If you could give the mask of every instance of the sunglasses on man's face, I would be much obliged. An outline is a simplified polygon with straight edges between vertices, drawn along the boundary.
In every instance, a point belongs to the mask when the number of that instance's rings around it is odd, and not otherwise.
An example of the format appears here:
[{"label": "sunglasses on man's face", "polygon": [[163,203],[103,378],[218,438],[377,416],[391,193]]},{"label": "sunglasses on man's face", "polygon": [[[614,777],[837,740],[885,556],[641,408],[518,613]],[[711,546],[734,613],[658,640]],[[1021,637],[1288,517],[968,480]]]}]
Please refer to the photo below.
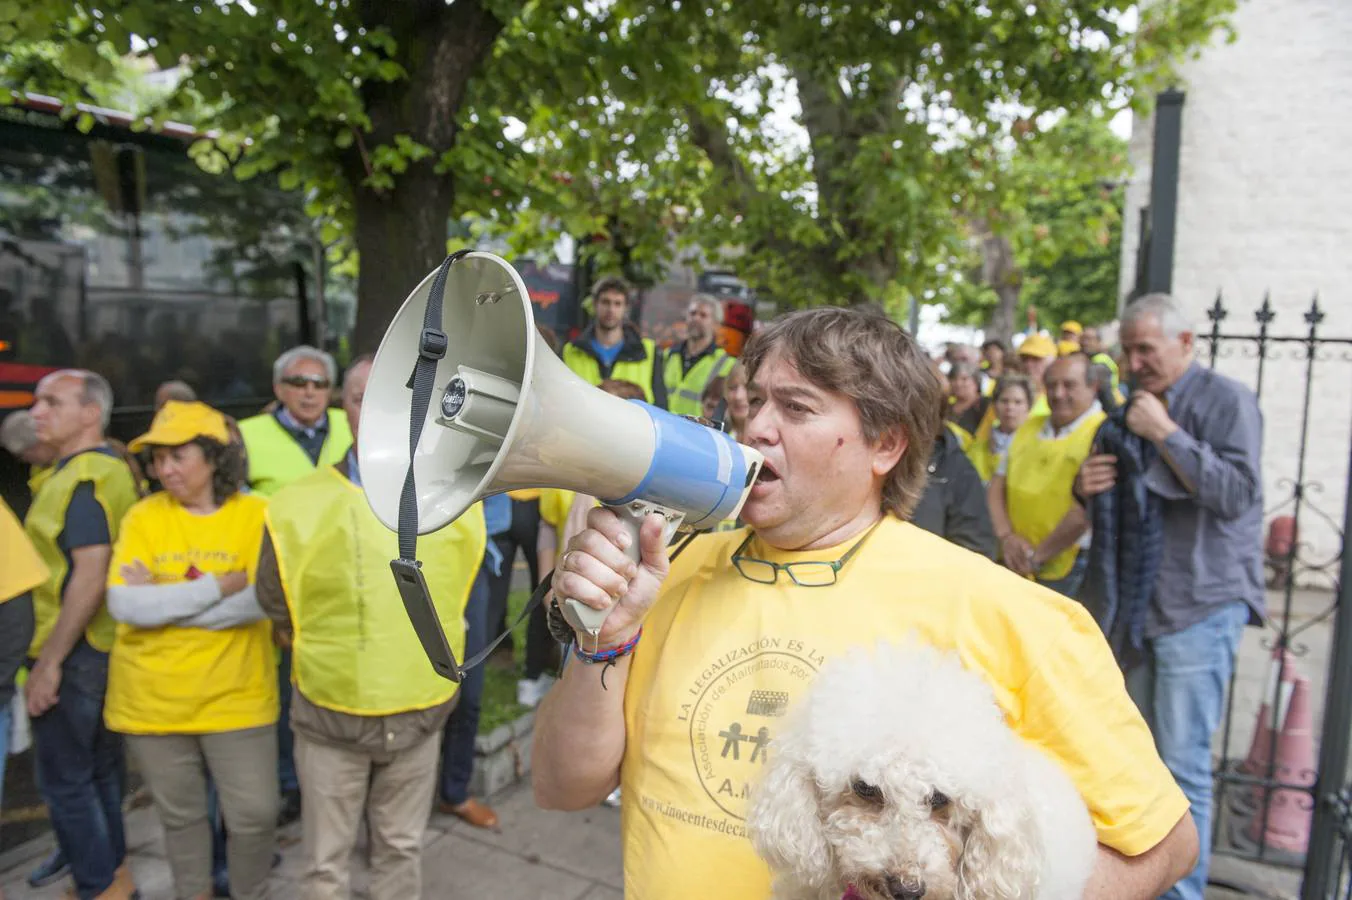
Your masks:
[{"label": "sunglasses on man's face", "polygon": [[332,383],[324,376],[312,375],[294,375],[282,378],[282,383],[289,386],[297,388],[303,388],[307,386],[313,386],[320,390],[328,389]]}]

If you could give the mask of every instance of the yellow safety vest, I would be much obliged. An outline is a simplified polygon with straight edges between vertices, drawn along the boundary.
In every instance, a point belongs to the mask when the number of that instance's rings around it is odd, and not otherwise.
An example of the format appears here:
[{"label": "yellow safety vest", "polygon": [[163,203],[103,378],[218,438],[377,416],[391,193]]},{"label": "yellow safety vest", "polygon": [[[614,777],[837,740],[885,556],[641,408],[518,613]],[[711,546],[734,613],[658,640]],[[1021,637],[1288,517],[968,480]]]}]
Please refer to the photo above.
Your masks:
[{"label": "yellow safety vest", "polygon": [[0,565],[0,604],[34,589],[48,580],[50,572],[25,533],[22,525],[8,504],[0,497],[0,545],[3,549],[2,565]]},{"label": "yellow safety vest", "polygon": [[[1110,355],[1106,353],[1101,352],[1091,357],[1091,362],[1105,366],[1110,370],[1111,376],[1112,388],[1116,394],[1120,378],[1119,368],[1116,363]],[[1120,397],[1119,393],[1119,402],[1121,402]]]},{"label": "yellow safety vest", "polygon": [[[653,403],[652,385],[656,348],[653,341],[645,338],[642,342],[645,352],[644,360],[617,360],[606,378],[629,381],[642,387],[647,403]],[[562,360],[568,368],[592,385],[598,385],[604,380],[599,361],[591,354],[571,342],[563,347]]]},{"label": "yellow safety vest", "polygon": [[[379,716],[434,707],[454,697],[457,685],[435,673],[408,618],[388,564],[399,555],[397,535],[377,521],[360,489],[330,466],[283,487],[270,501],[265,520],[274,550],[294,632],[292,677],[299,690],[315,705],[347,714]],[[449,525],[418,540],[423,573],[450,646],[462,662],[465,643],[464,611],[486,548],[487,532],[480,502]]]},{"label": "yellow safety vest", "polygon": [[[139,499],[133,475],[125,462],[116,456],[90,451],[77,454],[62,467],[49,475],[34,500],[25,519],[25,531],[50,573],[49,578],[33,590],[35,629],[28,653],[32,658],[38,655],[58,619],[62,602],[62,590],[69,568],[58,540],[65,527],[66,512],[75,489],[82,482],[92,482],[96,502],[104,509],[111,541],[115,543],[123,516]],[[113,647],[116,624],[102,603],[85,630],[85,638],[96,649],[107,653]]]},{"label": "yellow safety vest", "polygon": [[958,440],[961,449],[965,452],[973,440],[973,436],[955,422],[951,420],[945,420],[945,425],[949,431],[953,433]]},{"label": "yellow safety vest", "polygon": [[50,476],[53,470],[51,466],[37,466],[35,465],[30,467],[30,473],[27,481],[31,497],[35,497],[42,486]]},{"label": "yellow safety vest", "polygon": [[315,471],[319,468],[335,465],[343,459],[353,442],[345,411],[331,407],[327,412],[329,430],[319,456],[318,465],[312,464],[309,457],[297,442],[269,412],[244,419],[239,425],[248,457],[249,479],[251,491],[268,497],[285,485]]},{"label": "yellow safety vest", "polygon": [[[1038,435],[1049,419],[1049,415],[1031,416],[1015,434],[1011,442],[1006,477],[1006,506],[1014,532],[1036,546],[1052,532],[1075,504],[1072,489],[1077,472],[1088,455],[1100,424],[1107,416],[1100,410],[1089,416],[1071,433],[1061,438],[1045,440]],[[1056,580],[1069,574],[1079,550],[1078,546],[1072,545],[1043,566],[1037,574],[1042,580]]]},{"label": "yellow safety vest", "polygon": [[994,449],[988,433],[984,439],[973,439],[964,451],[976,470],[983,484],[988,484],[995,474],[999,459],[999,454]]},{"label": "yellow safety vest", "polygon": [[676,415],[701,416],[703,412],[703,392],[715,377],[725,377],[734,364],[734,359],[720,348],[700,358],[691,368],[689,372],[683,372],[683,359],[679,347],[675,347],[667,356],[664,368],[664,380],[666,385],[669,411]]}]

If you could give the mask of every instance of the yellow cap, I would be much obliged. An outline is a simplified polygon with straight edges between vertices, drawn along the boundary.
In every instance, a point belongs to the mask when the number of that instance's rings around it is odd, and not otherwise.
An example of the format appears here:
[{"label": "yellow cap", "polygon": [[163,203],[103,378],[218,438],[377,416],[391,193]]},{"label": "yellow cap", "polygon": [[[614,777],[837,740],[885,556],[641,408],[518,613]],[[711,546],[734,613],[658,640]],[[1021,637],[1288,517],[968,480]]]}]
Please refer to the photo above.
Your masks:
[{"label": "yellow cap", "polygon": [[1044,358],[1052,358],[1057,356],[1057,347],[1048,336],[1037,333],[1027,337],[1020,345],[1018,349],[1018,355]]},{"label": "yellow cap", "polygon": [[229,442],[230,438],[225,417],[220,412],[201,402],[196,401],[188,402],[171,400],[167,402],[155,416],[149,431],[130,442],[128,446],[131,452],[136,453],[150,446],[176,446],[185,444],[199,437],[206,437],[224,444]]},{"label": "yellow cap", "polygon": [[1061,332],[1069,332],[1078,336],[1082,334],[1083,329],[1079,322],[1069,320],[1061,324]]},{"label": "yellow cap", "polygon": [[1077,342],[1069,340],[1060,340],[1057,345],[1060,356],[1066,356],[1080,351],[1080,346]]}]

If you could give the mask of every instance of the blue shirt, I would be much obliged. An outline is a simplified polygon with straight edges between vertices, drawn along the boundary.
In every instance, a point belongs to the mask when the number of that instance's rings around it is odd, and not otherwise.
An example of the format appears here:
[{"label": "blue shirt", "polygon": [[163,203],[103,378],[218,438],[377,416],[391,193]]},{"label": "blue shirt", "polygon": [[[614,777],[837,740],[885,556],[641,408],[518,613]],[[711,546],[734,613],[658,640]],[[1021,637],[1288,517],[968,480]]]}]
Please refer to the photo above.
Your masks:
[{"label": "blue shirt", "polygon": [[1178,632],[1214,614],[1222,604],[1243,600],[1252,610],[1251,622],[1261,622],[1265,615],[1261,462],[1262,416],[1254,392],[1233,380],[1195,363],[1164,393],[1169,415],[1179,428],[1163,443],[1161,458],[1155,460],[1145,474],[1147,488],[1163,500],[1163,552],[1145,630],[1148,638]]},{"label": "blue shirt", "polygon": [[303,426],[283,407],[279,405],[274,414],[277,421],[297,442],[310,459],[313,465],[318,465],[318,461],[329,432],[329,419],[326,411],[313,426]]},{"label": "blue shirt", "polygon": [[612,345],[608,346],[602,345],[596,338],[592,338],[590,343],[593,350],[598,358],[603,364],[602,368],[607,369],[612,368],[624,346],[624,340],[619,341]]}]

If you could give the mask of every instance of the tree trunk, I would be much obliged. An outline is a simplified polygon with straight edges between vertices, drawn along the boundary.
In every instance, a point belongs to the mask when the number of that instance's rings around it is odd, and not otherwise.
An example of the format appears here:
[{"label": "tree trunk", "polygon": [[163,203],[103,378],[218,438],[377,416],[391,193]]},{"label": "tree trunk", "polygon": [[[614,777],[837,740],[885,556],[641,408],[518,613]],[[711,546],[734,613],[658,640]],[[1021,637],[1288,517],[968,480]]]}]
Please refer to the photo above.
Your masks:
[{"label": "tree trunk", "polygon": [[[408,74],[406,79],[388,83],[372,80],[361,89],[372,129],[343,154],[342,165],[354,197],[356,247],[359,255],[358,305],[354,344],[358,353],[375,350],[394,314],[416,285],[445,259],[448,221],[455,201],[454,174],[436,174],[437,160],[456,143],[458,115],[469,83],[504,25],[477,0],[458,0],[450,5],[443,0],[364,0],[361,17],[367,28],[386,27],[398,43],[395,58]],[[396,176],[393,189],[377,189],[363,184],[369,172],[369,149],[390,143],[401,133],[434,151]]]},{"label": "tree trunk", "polygon": [[998,340],[1007,346],[1015,331],[1015,315],[1021,291],[1022,273],[1017,264],[1011,244],[1005,236],[993,232],[985,221],[976,222],[982,245],[982,281],[994,290],[999,301],[987,329],[986,338]]}]

